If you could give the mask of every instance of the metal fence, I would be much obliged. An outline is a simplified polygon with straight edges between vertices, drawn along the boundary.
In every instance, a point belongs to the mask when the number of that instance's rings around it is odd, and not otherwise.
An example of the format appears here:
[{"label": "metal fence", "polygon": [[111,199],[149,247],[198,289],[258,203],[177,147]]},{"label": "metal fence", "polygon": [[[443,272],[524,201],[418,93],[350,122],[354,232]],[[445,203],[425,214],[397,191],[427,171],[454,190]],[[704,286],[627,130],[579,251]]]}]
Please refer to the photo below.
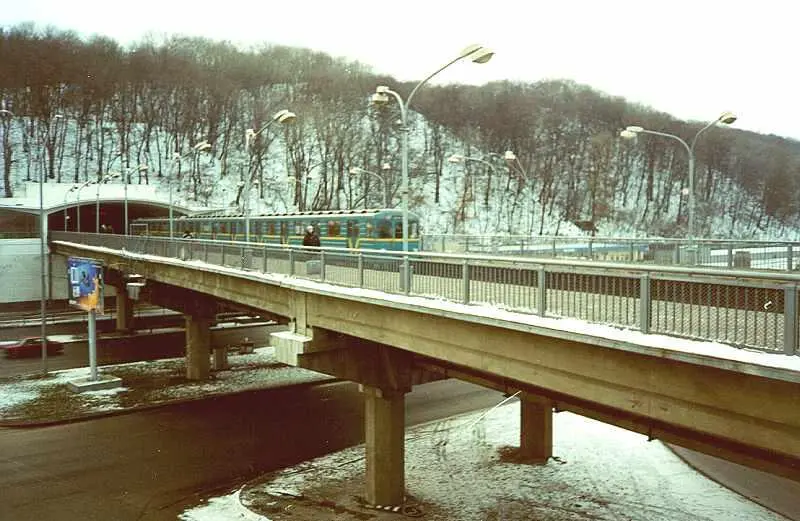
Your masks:
[{"label": "metal fence", "polygon": [[766,241],[741,241],[698,239],[691,241],[684,239],[637,239],[594,237],[483,235],[429,235],[422,236],[422,251],[441,253],[474,253],[532,258],[567,258],[608,262],[667,265],[696,265],[717,268],[754,269],[792,271],[800,268],[800,242]]},{"label": "metal fence", "polygon": [[523,257],[458,254],[383,252],[215,241],[53,232],[50,239],[212,264],[242,270],[282,274],[347,286],[445,300],[467,304],[479,304],[546,317],[566,317],[653,333],[718,342],[773,352],[797,354],[798,309],[797,294],[800,274],[792,272],[716,269],[703,266],[682,267]]}]

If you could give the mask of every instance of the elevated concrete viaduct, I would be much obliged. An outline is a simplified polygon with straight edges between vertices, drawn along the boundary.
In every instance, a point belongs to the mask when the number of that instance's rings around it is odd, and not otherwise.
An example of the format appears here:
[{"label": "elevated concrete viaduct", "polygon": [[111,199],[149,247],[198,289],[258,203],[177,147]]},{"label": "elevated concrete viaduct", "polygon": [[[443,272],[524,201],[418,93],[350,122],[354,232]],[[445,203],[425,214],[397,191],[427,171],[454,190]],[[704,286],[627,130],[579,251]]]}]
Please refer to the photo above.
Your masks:
[{"label": "elevated concrete viaduct", "polygon": [[444,309],[434,302],[391,295],[364,295],[347,289],[303,280],[252,273],[163,258],[136,256],[125,252],[55,241],[51,245],[56,254],[97,258],[109,266],[121,266],[145,277],[154,288],[163,283],[172,306],[184,305],[192,337],[187,350],[187,373],[190,378],[205,378],[208,350],[202,353],[212,299],[256,309],[289,323],[290,331],[272,335],[277,355],[284,362],[359,382],[364,390],[366,413],[367,500],[374,504],[398,504],[404,495],[403,443],[404,437],[403,398],[413,385],[435,378],[459,377],[510,393],[522,393],[520,450],[533,461],[546,460],[552,453],[552,411],[567,410],[667,441],[800,481],[800,374],[792,371],[608,339],[572,331],[557,330],[507,318],[497,318],[470,307]]}]

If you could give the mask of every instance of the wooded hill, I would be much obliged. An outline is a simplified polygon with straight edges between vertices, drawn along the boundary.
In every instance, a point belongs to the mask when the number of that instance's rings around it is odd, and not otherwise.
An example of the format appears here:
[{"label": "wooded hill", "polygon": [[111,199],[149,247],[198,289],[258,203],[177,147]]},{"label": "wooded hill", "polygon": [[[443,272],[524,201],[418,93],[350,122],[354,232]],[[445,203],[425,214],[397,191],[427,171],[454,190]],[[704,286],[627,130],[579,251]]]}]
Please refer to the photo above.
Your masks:
[{"label": "wooded hill", "polygon": [[[0,32],[0,97],[7,112],[1,114],[4,195],[11,198],[22,181],[37,179],[44,168],[47,181],[76,183],[101,179],[112,169],[132,169],[132,183],[158,183],[173,175],[182,193],[199,202],[215,202],[223,179],[238,187],[231,201],[240,205],[246,185],[255,187],[251,197],[270,201],[270,186],[291,179],[289,207],[274,210],[340,209],[382,205],[383,186],[375,176],[349,174],[353,166],[380,173],[393,206],[400,201],[400,111],[394,100],[383,107],[369,104],[376,85],[387,85],[405,97],[415,85],[375,74],[365,65],[305,49],[268,45],[247,49],[202,38],[172,37],[161,41],[144,40],[126,48],[105,37],[82,38],[68,31],[22,25]],[[492,232],[553,234],[553,222],[593,221],[641,235],[682,236],[686,233],[688,162],[686,150],[673,140],[644,135],[631,142],[618,137],[628,124],[677,135],[688,141],[708,122],[687,122],[567,80],[532,83],[496,82],[481,86],[427,85],[415,95],[409,115],[411,210],[446,207],[452,213],[447,232],[471,231],[469,224],[483,210],[497,217]],[[759,235],[779,236],[800,223],[800,142],[723,127],[705,131],[696,148],[697,235],[747,237]],[[293,125],[273,125],[254,139],[248,153],[245,149],[245,129],[260,129],[285,107],[298,115]],[[211,144],[210,154],[199,159],[191,154],[193,146],[204,140]],[[454,153],[474,158],[459,166],[447,161]],[[504,151],[513,150],[517,161],[503,160]],[[456,170],[462,178],[457,184],[446,180]],[[174,152],[194,160],[173,162]]]}]

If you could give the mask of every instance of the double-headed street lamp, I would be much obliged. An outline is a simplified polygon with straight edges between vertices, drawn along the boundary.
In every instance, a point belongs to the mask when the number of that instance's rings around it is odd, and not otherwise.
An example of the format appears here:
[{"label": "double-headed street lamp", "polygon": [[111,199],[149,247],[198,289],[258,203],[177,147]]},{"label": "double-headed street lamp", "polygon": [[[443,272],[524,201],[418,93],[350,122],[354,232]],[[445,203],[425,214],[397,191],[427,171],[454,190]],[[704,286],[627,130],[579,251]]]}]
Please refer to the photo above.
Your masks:
[{"label": "double-headed street lamp", "polygon": [[[128,187],[130,180],[130,175],[133,169],[129,169],[125,172],[124,187],[124,229],[123,234],[128,236],[129,232],[128,229],[129,225],[128,206]],[[149,166],[143,164],[138,166],[136,170],[140,173],[149,170]]]},{"label": "double-headed street lamp", "polygon": [[[383,191],[383,208],[389,208],[389,202],[388,185],[383,175],[362,168],[356,167],[352,167],[349,171],[350,174],[359,175],[365,174],[370,175],[376,178],[381,182]],[[384,163],[382,170],[386,171],[390,169],[389,163]],[[366,203],[366,197],[365,200]]]},{"label": "double-headed street lamp", "polygon": [[173,175],[176,167],[186,155],[192,154],[193,162],[196,163],[199,153],[211,148],[211,144],[204,140],[197,143],[192,147],[192,151],[183,156],[178,152],[174,152],[168,175],[169,195],[169,237],[174,238],[174,226],[173,203]]},{"label": "double-headed street lamp", "polygon": [[688,154],[689,185],[688,202],[688,238],[691,246],[693,244],[695,236],[695,147],[697,140],[702,133],[719,123],[729,125],[735,122],[737,118],[732,112],[724,112],[716,119],[707,124],[696,133],[689,144],[677,135],[644,129],[640,126],[629,126],[620,133],[621,137],[628,139],[632,139],[636,137],[640,134],[650,134],[669,138],[678,141],[686,150]]},{"label": "double-headed street lamp", "polygon": [[95,233],[100,233],[100,185],[104,184],[113,179],[120,177],[120,173],[109,173],[97,182],[96,199],[96,224]]},{"label": "double-headed street lamp", "polygon": [[251,144],[254,139],[268,128],[275,123],[284,124],[293,123],[296,119],[296,114],[286,109],[282,109],[274,114],[270,120],[257,131],[251,128],[246,130],[245,135],[245,152],[248,158],[248,168],[245,186],[243,192],[244,196],[243,207],[243,212],[245,216],[245,240],[249,242],[250,238],[250,224],[249,205],[252,171],[252,163]]},{"label": "double-headed street lamp", "polygon": [[69,218],[67,208],[67,199],[70,193],[77,191],[80,187],[77,185],[73,185],[70,189],[65,192],[64,199],[64,231],[68,231],[68,227],[67,223]]},{"label": "double-headed street lamp", "polygon": [[372,102],[378,104],[386,104],[389,100],[389,94],[397,100],[401,110],[402,140],[402,183],[401,190],[402,212],[402,243],[404,252],[408,252],[408,206],[409,190],[408,167],[408,136],[409,130],[407,122],[408,107],[416,92],[428,81],[446,68],[463,59],[469,59],[473,62],[481,64],[489,61],[495,52],[487,48],[479,45],[471,45],[463,50],[458,56],[425,78],[414,87],[405,102],[398,93],[392,90],[387,86],[378,86],[372,97]]},{"label": "double-headed street lamp", "polygon": [[95,181],[86,181],[76,189],[76,202],[77,224],[77,232],[81,232],[81,222],[80,199],[80,191],[85,188],[97,182]]}]

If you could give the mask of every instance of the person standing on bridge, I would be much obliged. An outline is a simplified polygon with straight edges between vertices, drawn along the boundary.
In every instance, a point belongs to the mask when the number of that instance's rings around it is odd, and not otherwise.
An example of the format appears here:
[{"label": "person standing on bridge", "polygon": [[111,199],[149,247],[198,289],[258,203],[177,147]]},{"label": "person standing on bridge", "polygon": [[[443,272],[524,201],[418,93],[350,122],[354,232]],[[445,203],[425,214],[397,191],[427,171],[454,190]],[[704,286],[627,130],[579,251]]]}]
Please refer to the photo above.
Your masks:
[{"label": "person standing on bridge", "polygon": [[304,235],[302,244],[305,246],[320,247],[320,240],[318,235],[317,235],[313,226],[307,226],[305,235]]},{"label": "person standing on bridge", "polygon": [[[182,245],[180,249],[180,256],[182,260],[189,260],[190,248],[191,246],[186,245]],[[182,239],[187,240],[195,238],[188,228],[184,230],[182,235]]]}]

